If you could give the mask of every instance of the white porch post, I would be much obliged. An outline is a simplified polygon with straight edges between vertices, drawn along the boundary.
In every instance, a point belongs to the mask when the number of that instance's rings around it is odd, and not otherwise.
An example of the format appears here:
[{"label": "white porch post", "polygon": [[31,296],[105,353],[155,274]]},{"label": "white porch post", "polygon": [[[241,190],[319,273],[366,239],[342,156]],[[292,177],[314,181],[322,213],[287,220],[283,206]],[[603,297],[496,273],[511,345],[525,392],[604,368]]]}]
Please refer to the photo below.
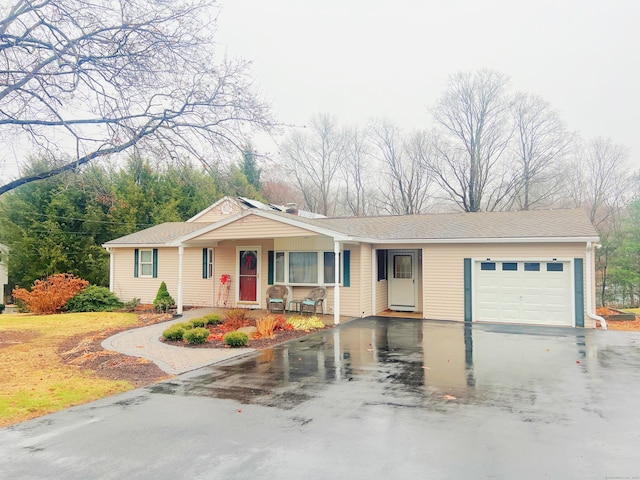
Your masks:
[{"label": "white porch post", "polygon": [[377,249],[372,245],[371,252],[371,263],[372,267],[371,276],[372,281],[371,284],[371,296],[372,300],[371,307],[371,315],[377,315],[377,294],[376,290],[378,277],[377,253]]},{"label": "white porch post", "polygon": [[178,295],[177,310],[177,314],[181,315],[183,312],[183,261],[184,247],[180,245],[178,251],[179,255],[178,276]]},{"label": "white porch post", "polygon": [[340,267],[340,255],[341,247],[340,242],[334,240],[334,252],[335,270],[336,274],[341,271],[340,278],[335,282],[334,293],[334,325],[339,325],[340,321],[340,288],[339,283],[342,281],[344,273]]}]

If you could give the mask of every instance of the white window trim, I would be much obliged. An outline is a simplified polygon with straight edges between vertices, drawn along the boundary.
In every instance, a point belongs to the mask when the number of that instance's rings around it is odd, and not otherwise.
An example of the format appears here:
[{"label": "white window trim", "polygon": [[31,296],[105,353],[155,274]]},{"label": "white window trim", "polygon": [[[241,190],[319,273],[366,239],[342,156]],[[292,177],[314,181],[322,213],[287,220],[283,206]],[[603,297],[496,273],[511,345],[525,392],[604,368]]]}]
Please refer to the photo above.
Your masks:
[{"label": "white window trim", "polygon": [[[153,278],[153,249],[139,249],[138,258],[138,276],[141,278]],[[150,262],[143,262],[143,252],[149,252],[151,257]],[[147,274],[143,274],[143,265],[150,265],[151,269],[151,273]]]},{"label": "white window trim", "polygon": [[[317,286],[343,286],[343,270],[342,255],[340,255],[340,267],[338,283],[332,282],[324,282],[324,253],[336,253],[332,251],[318,250],[274,250],[274,284],[280,285],[297,286],[303,287],[308,286],[314,287]],[[317,277],[316,282],[309,283],[289,282],[289,253],[316,253],[317,257]],[[278,275],[276,258],[279,253],[284,254],[284,281],[277,281]]]},{"label": "white window trim", "polygon": [[207,278],[209,279],[213,278],[215,270],[214,265],[214,249],[212,248],[208,248],[207,251]]}]

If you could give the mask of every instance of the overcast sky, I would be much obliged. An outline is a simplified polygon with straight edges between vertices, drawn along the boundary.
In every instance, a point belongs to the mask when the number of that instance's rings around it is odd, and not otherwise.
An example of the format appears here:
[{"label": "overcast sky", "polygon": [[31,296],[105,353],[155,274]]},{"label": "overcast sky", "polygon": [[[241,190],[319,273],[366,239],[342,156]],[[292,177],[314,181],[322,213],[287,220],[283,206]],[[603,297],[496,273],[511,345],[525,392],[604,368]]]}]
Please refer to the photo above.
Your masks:
[{"label": "overcast sky", "polygon": [[579,131],[584,138],[609,137],[628,148],[630,163],[640,169],[640,126],[638,120],[640,109],[640,0],[538,0],[534,1],[502,0],[321,0],[222,0],[217,37],[221,52],[253,61],[256,82],[282,122],[303,125],[313,113],[333,113],[341,122],[364,125],[370,117],[384,116],[393,119],[406,129],[431,127],[429,108],[443,93],[449,74],[483,68],[494,69],[510,76],[513,90],[540,95],[557,110],[570,129]]}]

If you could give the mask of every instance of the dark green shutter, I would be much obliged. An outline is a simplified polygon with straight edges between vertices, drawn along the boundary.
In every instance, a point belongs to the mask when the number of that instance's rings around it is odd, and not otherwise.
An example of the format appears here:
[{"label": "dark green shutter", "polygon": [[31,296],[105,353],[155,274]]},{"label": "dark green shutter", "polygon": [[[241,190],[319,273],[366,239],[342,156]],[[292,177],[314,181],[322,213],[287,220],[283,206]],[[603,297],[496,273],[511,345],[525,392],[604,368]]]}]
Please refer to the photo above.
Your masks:
[{"label": "dark green shutter", "polygon": [[207,280],[208,276],[208,265],[209,261],[208,256],[208,249],[203,247],[202,252],[202,278]]},{"label": "dark green shutter", "polygon": [[274,282],[274,251],[268,251],[268,284],[273,286]]},{"label": "dark green shutter", "polygon": [[584,296],[583,273],[583,258],[574,258],[574,270],[575,314],[575,323],[576,327],[584,327]]},{"label": "dark green shutter", "polygon": [[464,322],[472,322],[472,290],[471,279],[472,263],[470,258],[464,258]]},{"label": "dark green shutter", "polygon": [[137,278],[139,277],[139,249],[134,249],[134,277]]},{"label": "dark green shutter", "polygon": [[343,253],[343,287],[350,287],[350,251],[348,250],[344,250]]},{"label": "dark green shutter", "polygon": [[158,249],[153,249],[153,278],[157,278],[158,276]]}]

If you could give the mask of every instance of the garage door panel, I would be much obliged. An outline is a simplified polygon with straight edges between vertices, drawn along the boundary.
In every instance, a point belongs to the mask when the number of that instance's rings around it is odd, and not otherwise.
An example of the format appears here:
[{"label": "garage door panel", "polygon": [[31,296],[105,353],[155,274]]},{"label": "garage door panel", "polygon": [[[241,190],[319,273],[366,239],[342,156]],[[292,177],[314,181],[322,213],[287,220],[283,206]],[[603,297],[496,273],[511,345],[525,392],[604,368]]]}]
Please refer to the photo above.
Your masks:
[{"label": "garage door panel", "polygon": [[522,323],[546,325],[573,325],[573,317],[571,271],[570,262],[555,262],[549,267],[547,261],[520,261],[490,262],[495,264],[495,270],[482,269],[480,264],[487,262],[476,262],[474,273],[474,320],[510,323]]}]

